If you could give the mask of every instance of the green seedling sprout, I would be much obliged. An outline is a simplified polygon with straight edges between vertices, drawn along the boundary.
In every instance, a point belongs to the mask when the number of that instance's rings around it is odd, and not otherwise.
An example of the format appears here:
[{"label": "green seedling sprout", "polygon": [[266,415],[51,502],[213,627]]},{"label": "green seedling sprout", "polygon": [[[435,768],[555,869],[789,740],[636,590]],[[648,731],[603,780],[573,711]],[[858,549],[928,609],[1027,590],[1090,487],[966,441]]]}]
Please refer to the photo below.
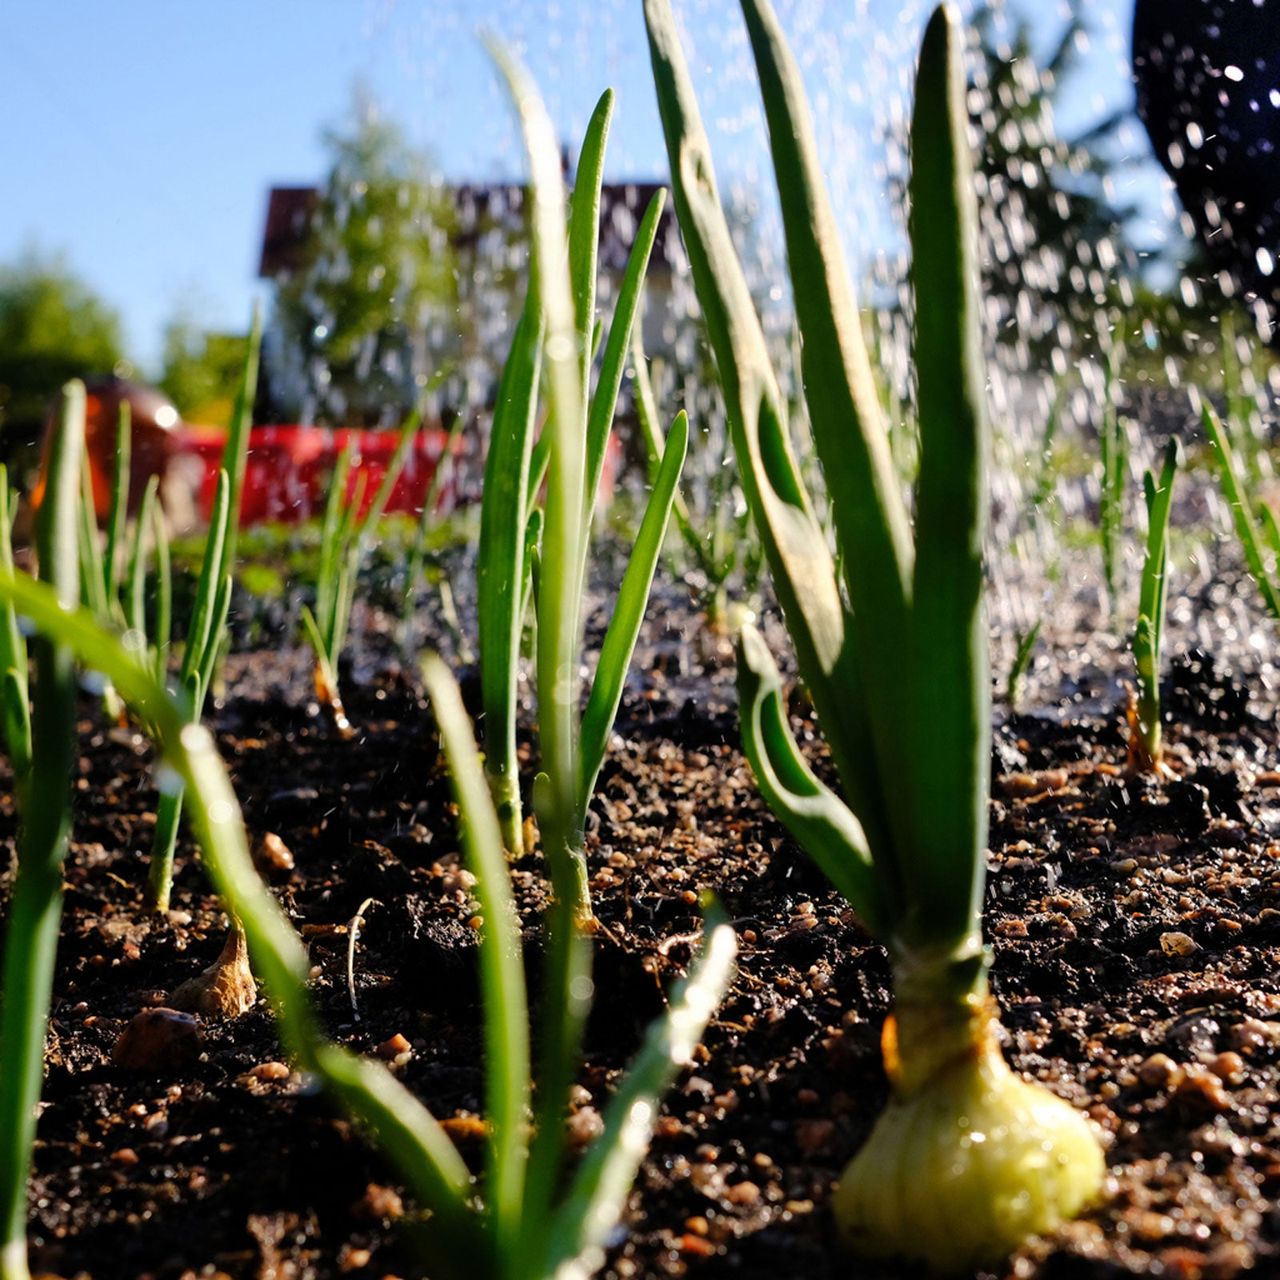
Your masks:
[{"label": "green seedling sprout", "polygon": [[[455,470],[457,449],[468,418],[459,412],[451,424],[424,497],[422,509],[407,560],[405,578],[405,637],[409,635],[408,624],[426,576],[431,541],[442,521],[441,497]],[[446,578],[437,577],[442,608],[450,618],[455,633],[460,632],[451,588]]]},{"label": "green seedling sprout", "polygon": [[[150,477],[130,532],[127,513],[130,496],[131,423],[128,404],[122,402],[118,416],[112,488],[107,523],[105,553],[99,541],[87,449],[84,457],[77,527],[82,601],[110,626],[124,626],[133,633],[131,641],[149,651],[158,672],[166,670],[170,638],[172,590],[168,532],[159,495],[159,476]],[[147,546],[149,542],[155,559],[155,591],[154,628],[147,628]],[[108,718],[117,722],[124,710],[108,680],[103,695]]]},{"label": "green seedling sprout", "polygon": [[1099,521],[1104,577],[1109,603],[1115,610],[1119,597],[1120,569],[1125,539],[1124,507],[1129,465],[1129,443],[1127,430],[1119,412],[1119,346],[1112,342],[1106,355],[1102,415],[1099,434],[1101,470],[1099,500]]},{"label": "green seedling sprout", "polygon": [[428,383],[400,430],[397,443],[377,490],[363,515],[359,514],[366,494],[363,472],[358,478],[354,493],[348,493],[350,470],[356,455],[356,442],[350,441],[340,454],[330,483],[322,525],[314,611],[304,605],[301,612],[304,633],[315,654],[315,686],[318,698],[330,709],[339,732],[349,736],[352,732],[342,701],[337,675],[339,659],[346,642],[358,573],[376,527],[402,474],[426,412],[429,398],[448,371],[440,370]]},{"label": "green seedling sprout", "polygon": [[[131,411],[127,401],[118,406],[113,454],[113,465],[106,531],[106,554],[99,541],[95,498],[87,441],[82,462],[80,498],[77,527],[81,599],[105,620],[121,621],[121,561],[126,530],[131,460]],[[110,721],[119,723],[124,710],[109,681],[102,693],[104,711]]]},{"label": "green seedling sprout", "polygon": [[1266,503],[1258,503],[1256,509],[1250,498],[1247,484],[1221,419],[1209,403],[1205,400],[1202,404],[1202,422],[1214,454],[1224,495],[1230,508],[1234,526],[1243,551],[1247,568],[1256,583],[1268,610],[1274,619],[1280,622],[1280,582],[1276,574],[1277,559],[1280,555],[1280,532],[1274,512]]},{"label": "green seedling sprout", "polygon": [[1042,619],[1038,619],[1029,629],[1018,636],[1013,661],[1010,668],[1005,689],[1005,702],[1011,712],[1017,712],[1021,702],[1022,688],[1042,626]]},{"label": "green seedling sprout", "polygon": [[1144,475],[1144,495],[1148,521],[1148,536],[1140,588],[1139,611],[1132,642],[1138,692],[1128,708],[1129,739],[1128,766],[1131,772],[1172,776],[1163,759],[1162,720],[1159,685],[1168,575],[1167,539],[1173,487],[1183,457],[1180,442],[1175,436],[1167,444],[1159,480],[1149,469]]},{"label": "green seedling sprout", "polygon": [[[47,632],[37,635],[31,646],[36,672],[34,705],[28,708],[28,659],[12,600],[6,599],[0,611],[0,697],[5,742],[13,768],[19,820],[17,868],[8,905],[0,995],[0,1280],[29,1280],[26,1250],[26,1207],[37,1111],[43,1080],[43,1057],[62,905],[63,868],[71,824],[71,782],[75,769],[76,678],[73,654],[67,645]],[[85,427],[85,394],[83,384],[71,381],[63,388],[60,413],[49,452],[43,498],[36,519],[36,550],[44,594],[54,606],[74,607],[80,591],[76,528]],[[13,574],[7,475],[0,478],[0,572]]]},{"label": "green seedling sprout", "polygon": [[[60,599],[56,591],[0,565],[0,603],[30,619],[45,642],[106,674],[157,740],[166,766],[182,779],[205,867],[227,910],[241,922],[256,970],[271,1002],[285,1049],[376,1142],[429,1216],[414,1232],[431,1275],[446,1280],[554,1280],[588,1276],[602,1264],[604,1241],[620,1215],[658,1113],[656,1100],[691,1056],[733,973],[734,933],[714,907],[709,908],[702,950],[686,982],[673,991],[667,1011],[651,1028],[629,1074],[605,1111],[603,1134],[586,1152],[565,1189],[533,1227],[527,1221],[529,1037],[519,931],[498,824],[457,686],[442,664],[430,658],[424,666],[462,820],[462,849],[477,879],[477,904],[482,917],[480,972],[485,1008],[486,1095],[490,1121],[483,1179],[479,1186],[436,1118],[381,1063],[358,1056],[324,1038],[311,998],[305,947],[253,868],[241,812],[210,734],[160,682],[151,666],[126,649],[90,612]],[[0,1131],[3,1176],[30,1159],[34,1099],[27,1101],[23,1122]],[[0,1280],[28,1280],[22,1236],[26,1195],[19,1194],[4,1254]],[[65,806],[50,809],[54,822],[65,822]],[[40,1059],[37,1043],[33,1068],[38,1083]],[[14,1078],[6,1069],[1,1098]],[[15,1006],[6,990],[5,1018]]]},{"label": "green seedling sprout", "polygon": [[[534,800],[552,892],[543,975],[544,1007],[535,1083],[534,1131],[523,1203],[523,1252],[541,1257],[556,1233],[549,1207],[564,1166],[564,1117],[576,1072],[592,988],[592,916],[584,845],[587,806],[601,765],[644,613],[687,447],[688,425],[682,412],[672,425],[606,633],[584,710],[580,701],[584,589],[594,508],[641,287],[664,195],[654,196],[641,221],[606,338],[595,312],[600,190],[613,95],[607,91],[592,114],[581,150],[570,218],[567,225],[558,144],[544,106],[526,72],[496,45],[490,46],[519,114],[530,168],[529,209],[531,260],[528,300],[503,380],[504,420],[493,443],[511,463],[502,490],[506,501],[482,543],[480,594],[481,661],[486,723],[486,766],[490,780],[514,773],[514,692],[528,558],[533,559],[530,590],[536,605],[535,665],[541,771],[534,783]],[[527,524],[543,467],[546,477],[540,548],[531,558]],[[517,838],[513,788],[495,787],[508,852]],[[546,401],[546,420],[536,445],[530,442],[536,376]],[[585,394],[593,357],[603,339],[595,395]]]},{"label": "green seedling sprout", "polygon": [[[216,490],[194,601],[178,673],[178,687],[191,724],[198,723],[221,656],[229,642],[228,623],[234,576],[236,546],[261,343],[260,313],[255,307],[244,361]],[[159,914],[168,911],[171,896],[176,846],[183,808],[183,789],[181,783],[161,789],[150,857],[146,893],[147,904]],[[155,524],[160,587],[157,603],[157,671],[166,668],[171,591],[167,583],[169,554],[160,519]]]},{"label": "green seedling sprout", "polygon": [[[745,615],[745,606],[732,607],[729,598],[730,581],[739,573],[741,590],[748,596],[754,591],[762,564],[760,541],[752,528],[749,508],[738,512],[732,495],[733,471],[724,464],[714,469],[707,486],[706,500],[711,527],[705,535],[700,531],[682,493],[677,489],[672,514],[687,556],[702,578],[707,622],[714,631],[732,630],[735,622]],[[655,479],[663,452],[655,396],[643,345],[640,325],[633,330],[632,368],[635,408],[645,447],[651,482]]]},{"label": "green seedling sprout", "polygon": [[[1224,428],[1231,437],[1233,449],[1251,489],[1255,489],[1271,477],[1272,469],[1263,434],[1261,418],[1255,393],[1256,380],[1252,366],[1252,349],[1238,336],[1233,308],[1223,306],[1219,321],[1219,349],[1222,362],[1222,391],[1225,410],[1222,421]],[[1249,355],[1246,361],[1241,360],[1241,345]]]},{"label": "green seedling sprout", "polygon": [[781,395],[717,191],[712,159],[668,0],[645,0],[646,21],[680,224],[716,358],[742,476],[804,679],[841,781],[841,799],[806,764],[788,725],[780,675],[759,633],[744,627],[738,652],[743,743],[767,802],[890,951],[897,1003],[883,1038],[891,1102],[841,1180],[834,1206],[837,1225],[851,1247],[877,1255],[908,1254],[950,1271],[999,1256],[1030,1234],[1051,1229],[1099,1195],[1105,1168],[1089,1121],[1052,1094],[1015,1076],[1003,1060],[980,927],[985,861],[991,714],[982,566],[989,444],[980,335],[974,185],[967,136],[962,26],[950,5],[936,10],[923,37],[912,126],[911,216],[920,461],[913,534],[898,483],[798,70],[768,0],[742,0],[758,71],[782,208],[812,430],[826,475],[841,577],[794,463]]}]

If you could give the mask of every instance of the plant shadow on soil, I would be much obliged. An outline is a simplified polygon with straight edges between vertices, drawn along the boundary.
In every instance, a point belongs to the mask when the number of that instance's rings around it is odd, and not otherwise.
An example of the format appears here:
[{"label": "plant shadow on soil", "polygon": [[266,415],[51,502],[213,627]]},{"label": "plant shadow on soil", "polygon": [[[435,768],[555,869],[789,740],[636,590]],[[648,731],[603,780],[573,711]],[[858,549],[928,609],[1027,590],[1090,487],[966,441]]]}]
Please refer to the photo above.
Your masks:
[{"label": "plant shadow on soil", "polygon": [[[1124,778],[1120,717],[1011,716],[996,733],[986,924],[1012,1064],[1088,1110],[1106,1133],[1113,1186],[1108,1203],[984,1275],[1025,1277],[1280,1275],[1280,984],[1279,778],[1274,721],[1252,716],[1244,687],[1198,655],[1173,666],[1166,688],[1177,782],[1150,787]],[[596,1005],[570,1133],[591,1138],[613,1085],[698,941],[697,889],[712,888],[724,901],[741,937],[741,971],[691,1067],[670,1093],[605,1277],[906,1278],[924,1274],[900,1262],[849,1261],[835,1247],[826,1210],[833,1182],[866,1135],[886,1097],[878,1040],[890,1002],[888,961],[760,802],[738,743],[731,656],[678,591],[666,588],[653,609],[591,812],[588,849],[597,914]],[[412,1211],[383,1162],[304,1080],[282,1068],[273,1025],[263,1005],[231,1023],[205,1022],[190,1060],[157,1074],[113,1066],[110,1050],[129,1019],[210,963],[228,925],[183,840],[172,915],[149,922],[140,905],[155,802],[150,749],[132,730],[104,728],[99,710],[85,700],[77,806],[31,1216],[35,1267],[66,1278],[418,1276],[397,1221]],[[311,949],[315,997],[334,1036],[368,1053],[400,1034],[413,1050],[399,1071],[478,1163],[483,1131],[474,926],[434,729],[418,684],[396,667],[387,623],[378,678],[349,686],[355,743],[341,741],[308,701],[306,656],[265,650],[232,658],[213,721],[254,837],[278,833],[296,863],[271,875],[274,890]],[[545,891],[536,856],[513,867],[532,981]],[[347,981],[347,924],[369,898],[355,958],[355,1017]],[[805,749],[821,763],[821,741],[799,698],[792,705]],[[13,807],[0,800],[0,837],[13,839]]]}]

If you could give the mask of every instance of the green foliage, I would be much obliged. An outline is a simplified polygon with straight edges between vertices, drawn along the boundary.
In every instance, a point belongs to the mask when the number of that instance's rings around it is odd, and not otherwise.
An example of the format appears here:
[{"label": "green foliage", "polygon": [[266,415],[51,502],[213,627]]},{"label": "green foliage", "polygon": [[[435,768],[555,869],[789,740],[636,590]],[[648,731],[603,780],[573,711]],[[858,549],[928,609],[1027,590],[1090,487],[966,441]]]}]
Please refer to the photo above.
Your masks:
[{"label": "green foliage", "polygon": [[[71,825],[70,783],[75,770],[76,683],[71,649],[50,633],[40,633],[31,644],[36,674],[34,705],[28,713],[27,653],[18,635],[13,601],[6,600],[0,612],[1,720],[12,765],[20,820],[17,865],[6,924],[0,998],[0,1276],[5,1280],[28,1280],[25,1237],[28,1181],[44,1064],[44,1048],[62,903],[63,867]],[[45,594],[54,607],[73,607],[79,591],[76,527],[80,469],[85,429],[85,394],[81,382],[66,384],[49,452],[44,497],[36,522],[36,551]],[[7,510],[0,512],[0,566],[13,573]]]},{"label": "green foliage", "polygon": [[[895,972],[898,1010],[884,1037],[894,1100],[841,1184],[836,1219],[849,1241],[872,1253],[912,1253],[948,1270],[972,1265],[1073,1214],[1100,1189],[1104,1167],[1097,1141],[1073,1109],[1011,1076],[999,1053],[979,926],[985,863],[991,716],[982,568],[989,442],[980,333],[976,208],[968,142],[960,23],[948,5],[935,10],[922,44],[911,135],[910,220],[920,461],[913,532],[894,470],[885,422],[816,149],[801,77],[768,0],[742,0],[761,87],[785,230],[809,421],[827,485],[837,556],[834,560],[792,451],[787,412],[721,205],[709,148],[668,0],[645,0],[650,50],[681,227],[718,366],[741,474],[803,677],[842,784],[843,800],[818,780],[804,762],[783,712],[780,677],[759,634],[744,627],[739,650],[739,698],[745,747],[768,803],[888,947]],[[975,1158],[968,1125],[980,1104],[989,1145]],[[926,1230],[934,1216],[948,1228]]]},{"label": "green foliage", "polygon": [[[1075,73],[1089,34],[1086,0],[1070,0],[1068,21],[1054,30],[1046,55],[1039,56],[1047,15],[1034,3],[1021,8],[1001,3],[980,3],[969,20],[977,42],[975,84],[981,91],[982,110],[976,120],[980,138],[976,161],[977,179],[990,208],[1008,211],[994,228],[994,251],[982,264],[983,297],[1000,308],[991,326],[1000,337],[1046,349],[1061,348],[1071,330],[1087,332],[1095,311],[1115,298],[1117,277],[1137,275],[1135,257],[1126,243],[1125,230],[1137,207],[1114,202],[1112,173],[1124,163],[1116,158],[1116,143],[1129,109],[1117,110],[1064,136],[1057,122],[1060,108],[1077,83]],[[1061,278],[1074,271],[1080,283],[1065,287]]]},{"label": "green foliage", "polygon": [[[707,515],[705,535],[678,487],[673,499],[672,514],[686,555],[700,577],[704,608],[712,628],[726,627],[730,615],[729,588],[736,579],[739,590],[750,597],[756,586],[762,565],[762,549],[751,522],[750,511],[744,504],[739,511],[735,493],[736,477],[727,455],[712,470],[704,485]],[[655,395],[639,328],[637,324],[632,334],[632,363],[634,403],[646,453],[651,484],[657,480],[662,456],[662,444]]]},{"label": "green foliage", "polygon": [[[492,49],[520,115],[530,169],[531,272],[525,312],[504,378],[503,397],[512,407],[496,445],[509,468],[504,505],[489,504],[489,537],[482,536],[481,575],[482,664],[488,663],[486,717],[501,718],[493,739],[499,752],[514,748],[514,669],[527,591],[535,601],[539,748],[542,767],[533,787],[542,847],[553,888],[541,989],[556,995],[546,1002],[535,1081],[534,1134],[522,1210],[522,1250],[533,1258],[565,1245],[551,1206],[565,1160],[563,1123],[590,1005],[593,925],[584,848],[585,815],[643,615],[687,447],[687,425],[681,415],[673,426],[606,635],[584,715],[580,708],[583,597],[596,496],[639,295],[663,196],[656,196],[642,220],[607,336],[595,310],[599,194],[613,95],[606,91],[592,116],[581,151],[570,219],[566,222],[558,146],[541,99],[523,71],[496,47]],[[538,550],[530,544],[531,507],[544,465],[547,489]],[[533,402],[540,388],[548,411],[539,441],[532,444]],[[595,396],[587,395],[588,375],[603,338]],[[514,822],[505,812],[502,832],[510,844]],[[510,802],[513,791],[498,787],[498,803]],[[575,1240],[595,1226],[574,1223]],[[514,758],[509,758],[502,774],[514,778]]]},{"label": "green foliage", "polygon": [[[314,611],[304,605],[301,613],[305,636],[316,654],[316,689],[330,706],[341,732],[350,729],[342,705],[337,675],[339,658],[345,645],[358,573],[369,545],[371,529],[375,531],[402,473],[425,415],[427,399],[445,375],[441,372],[429,381],[412,413],[406,418],[378,488],[363,514],[366,474],[359,474],[353,493],[349,486],[350,469],[356,457],[356,441],[350,441],[339,456],[330,484],[322,525]],[[423,514],[434,507],[435,498],[429,492]]]},{"label": "green foliage", "polygon": [[1020,707],[1022,687],[1042,627],[1042,619],[1037,619],[1035,623],[1025,632],[1018,636],[1015,648],[1015,655],[1005,684],[1005,701],[1011,712],[1016,712]]},{"label": "green foliage", "polygon": [[[189,796],[191,821],[204,851],[204,864],[227,910],[240,922],[279,1025],[284,1048],[375,1140],[430,1216],[415,1232],[431,1274],[446,1280],[541,1280],[554,1275],[588,1275],[603,1262],[603,1243],[621,1212],[657,1115],[656,1100],[691,1056],[732,975],[735,947],[732,931],[717,912],[709,910],[703,949],[686,983],[678,986],[605,1114],[604,1129],[545,1218],[529,1219],[528,1191],[529,1034],[519,929],[497,822],[457,686],[440,662],[428,658],[424,668],[462,817],[463,849],[477,879],[477,904],[484,917],[480,969],[485,1008],[486,1090],[490,1127],[482,1194],[440,1124],[383,1064],[356,1056],[324,1037],[310,996],[306,950],[252,865],[241,812],[210,734],[190,723],[188,710],[89,613],[19,574],[0,568],[0,602],[30,618],[41,634],[107,675],[156,738],[168,767],[178,774]],[[24,1258],[8,1247],[0,1271],[5,1280],[27,1280]],[[29,1160],[30,1122],[3,1149]],[[18,1247],[26,1211],[24,1193],[18,1198]],[[555,1140],[563,1147],[565,1135],[557,1125]]]},{"label": "green foliage", "polygon": [[[228,621],[235,570],[239,518],[257,376],[261,330],[256,308],[245,349],[234,412],[226,443],[178,675],[178,686],[190,724],[198,724],[221,656],[229,642]],[[183,788],[176,786],[161,791],[148,871],[147,902],[156,912],[166,912],[171,896],[175,851],[183,805]],[[167,641],[171,588],[163,583],[158,599],[157,635],[163,635],[165,647],[160,649],[155,666],[158,672],[167,668]],[[167,544],[157,557],[162,569],[168,562]]]},{"label": "green foliage", "polygon": [[166,324],[163,335],[162,373],[158,385],[172,400],[186,421],[225,427],[230,425],[237,380],[245,362],[247,339],[243,334],[215,332],[204,328],[194,313],[183,309]]},{"label": "green foliage", "polygon": [[[653,426],[654,483],[606,637],[584,718],[577,722],[576,683],[553,673],[575,670],[581,645],[582,611],[594,512],[625,365],[632,347],[643,284],[666,194],[654,195],[638,226],[607,333],[595,309],[600,190],[613,98],[606,92],[596,107],[582,146],[567,235],[571,292],[563,338],[576,357],[572,378],[550,358],[549,280],[535,240],[535,269],[500,382],[483,488],[478,577],[478,601],[486,766],[509,852],[523,853],[523,812],[516,752],[517,682],[521,640],[530,597],[534,602],[544,766],[553,743],[555,806],[567,824],[561,835],[575,850],[643,616],[687,447],[687,423],[681,414],[663,446]],[[532,592],[535,561],[558,566],[543,590]],[[539,401],[545,391],[552,413],[535,443]],[[594,395],[584,395],[597,353],[600,363]],[[544,473],[547,478],[546,510],[534,506]],[[561,372],[559,384],[542,380],[546,362]],[[535,213],[550,218],[536,201],[552,202],[552,196],[535,188]]]},{"label": "green foliage", "polygon": [[1247,568],[1257,585],[1266,606],[1273,618],[1280,621],[1280,579],[1276,572],[1277,559],[1280,555],[1280,528],[1270,507],[1253,499],[1243,468],[1236,457],[1228,431],[1212,406],[1206,400],[1202,405],[1202,423],[1212,446],[1222,487],[1244,555]]},{"label": "green foliage", "polygon": [[1119,347],[1112,344],[1106,358],[1101,422],[1099,430],[1100,459],[1099,504],[1099,529],[1101,540],[1103,572],[1109,603],[1114,611],[1119,599],[1121,566],[1126,539],[1125,520],[1125,500],[1129,471],[1129,439],[1126,426],[1119,413]]},{"label": "green foliage", "polygon": [[397,126],[381,117],[368,96],[357,93],[348,125],[324,134],[329,166],[297,268],[277,283],[273,324],[280,338],[276,349],[281,362],[271,368],[273,391],[297,384],[303,401],[291,407],[295,413],[314,407],[318,419],[334,425],[376,425],[404,418],[418,396],[417,376],[429,317],[452,306],[456,290],[450,232],[454,214],[450,199],[431,179],[427,159],[410,146]]},{"label": "green foliage", "polygon": [[119,318],[61,259],[29,252],[14,264],[0,269],[0,427],[8,448],[34,444],[54,396],[69,378],[110,374],[124,358]]},{"label": "green foliage", "polygon": [[1138,616],[1132,642],[1137,681],[1136,722],[1131,725],[1130,761],[1142,771],[1160,771],[1162,764],[1162,727],[1159,683],[1168,576],[1167,540],[1173,488],[1182,457],[1181,442],[1175,437],[1168,442],[1159,479],[1148,469],[1144,475],[1144,496],[1148,519],[1147,543],[1141,581]]}]

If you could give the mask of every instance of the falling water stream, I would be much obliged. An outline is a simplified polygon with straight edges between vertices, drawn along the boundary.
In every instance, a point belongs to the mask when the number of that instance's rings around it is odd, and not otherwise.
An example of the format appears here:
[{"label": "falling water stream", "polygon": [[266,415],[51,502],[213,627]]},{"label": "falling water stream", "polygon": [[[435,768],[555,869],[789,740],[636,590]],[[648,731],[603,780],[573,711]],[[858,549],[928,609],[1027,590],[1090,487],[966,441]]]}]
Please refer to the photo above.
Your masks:
[{"label": "falling water stream", "polygon": [[[978,151],[990,405],[995,437],[989,565],[994,669],[1007,670],[1019,635],[1043,622],[1027,701],[1097,711],[1116,707],[1133,618],[1145,527],[1140,478],[1174,432],[1191,448],[1192,467],[1180,478],[1174,517],[1167,654],[1203,647],[1240,674],[1269,685],[1272,626],[1246,577],[1197,424],[1200,391],[1222,403],[1224,363],[1231,364],[1252,433],[1267,433],[1278,379],[1249,307],[1223,297],[1233,286],[1189,248],[1190,223],[1133,110],[1129,41],[1133,0],[1004,0],[990,8],[965,5],[973,23],[971,112]],[[923,2],[784,0],[778,6],[810,88],[824,168],[845,239],[907,485],[911,466],[909,315],[902,191],[908,165],[905,140],[915,48],[930,7]],[[485,24],[525,58],[571,151],[600,90],[613,83],[619,94],[606,180],[661,179],[666,175],[637,0],[553,0],[535,5],[501,0],[485,7]],[[736,6],[715,0],[677,2],[727,202],[739,226],[750,279],[787,382],[793,345],[778,213],[750,54]],[[369,0],[368,24],[396,27],[398,56],[421,88],[421,117],[404,122],[436,154],[442,186],[518,183],[523,164],[510,111],[477,43],[467,0]],[[695,514],[741,498],[715,479],[730,462],[719,395],[699,341],[693,292],[679,247],[671,246],[675,269],[655,363],[664,414],[686,406],[696,430],[685,484]],[[437,342],[454,342],[459,367],[441,395],[482,425],[517,307],[525,247],[518,235],[492,233],[459,284],[471,297],[465,338],[448,306],[422,318]],[[1119,416],[1131,443],[1120,598],[1108,601],[1096,532],[1106,360],[1117,351]],[[482,157],[458,151],[454,136],[485,140]]]}]

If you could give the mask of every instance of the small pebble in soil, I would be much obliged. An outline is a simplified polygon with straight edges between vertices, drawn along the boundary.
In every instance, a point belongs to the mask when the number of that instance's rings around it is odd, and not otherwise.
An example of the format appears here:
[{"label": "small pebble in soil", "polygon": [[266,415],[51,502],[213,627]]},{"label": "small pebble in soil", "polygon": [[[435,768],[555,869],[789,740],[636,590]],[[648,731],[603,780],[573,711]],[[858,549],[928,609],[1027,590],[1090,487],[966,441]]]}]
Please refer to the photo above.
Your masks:
[{"label": "small pebble in soil", "polygon": [[283,875],[295,870],[295,861],[293,853],[280,836],[274,832],[268,831],[263,833],[252,849],[254,861],[259,870],[270,875]]},{"label": "small pebble in soil", "polygon": [[268,1061],[254,1066],[249,1073],[256,1080],[267,1082],[278,1082],[288,1079],[291,1073],[290,1069],[285,1063],[277,1061]]},{"label": "small pebble in soil", "polygon": [[1183,1074],[1181,1066],[1167,1055],[1163,1053],[1155,1053],[1142,1062],[1137,1070],[1138,1077],[1147,1088],[1160,1089],[1176,1087],[1181,1081]]},{"label": "small pebble in soil", "polygon": [[1187,1069],[1174,1091],[1174,1099],[1180,1111],[1190,1118],[1203,1117],[1228,1110],[1232,1104],[1220,1078],[1201,1067],[1192,1067]]},{"label": "small pebble in soil", "polygon": [[386,1221],[396,1221],[404,1215],[404,1207],[400,1195],[392,1188],[373,1183],[369,1183],[361,1200],[353,1206],[353,1211],[356,1216],[365,1220]]},{"label": "small pebble in soil", "polygon": [[575,1150],[583,1150],[604,1132],[604,1122],[599,1112],[594,1107],[587,1105],[576,1110],[567,1118],[566,1129],[569,1143]]},{"label": "small pebble in soil", "polygon": [[345,1274],[365,1269],[373,1257],[369,1249],[347,1245],[343,1247],[338,1260],[339,1271]]},{"label": "small pebble in soil", "polygon": [[403,1065],[409,1061],[413,1052],[411,1043],[401,1033],[396,1033],[378,1045],[374,1051],[379,1057],[396,1066]]},{"label": "small pebble in soil", "polygon": [[1240,1055],[1233,1051],[1225,1051],[1216,1055],[1208,1065],[1211,1072],[1225,1083],[1231,1085],[1238,1085],[1244,1078],[1244,1062]]},{"label": "small pebble in soil", "polygon": [[113,1047],[111,1057],[116,1066],[130,1071],[160,1072],[185,1069],[195,1062],[201,1050],[201,1038],[198,1021],[193,1015],[170,1008],[161,1007],[142,1010],[127,1025]]}]

